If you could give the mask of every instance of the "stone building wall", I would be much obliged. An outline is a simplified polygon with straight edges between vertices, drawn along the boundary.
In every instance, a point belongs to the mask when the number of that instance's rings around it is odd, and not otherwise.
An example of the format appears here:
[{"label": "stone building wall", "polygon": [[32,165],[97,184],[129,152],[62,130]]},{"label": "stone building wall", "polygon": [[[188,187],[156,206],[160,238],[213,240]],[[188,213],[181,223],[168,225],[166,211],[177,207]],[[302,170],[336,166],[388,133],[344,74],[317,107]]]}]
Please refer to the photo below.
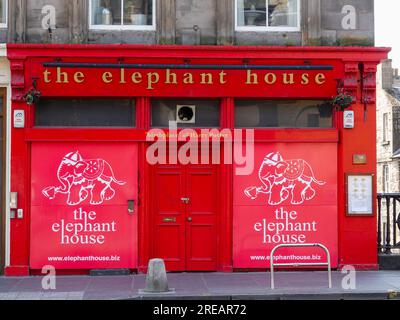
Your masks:
[{"label": "stone building wall", "polygon": [[[115,43],[158,44],[253,45],[344,45],[365,45],[372,46],[374,42],[374,0],[300,0],[300,11],[301,19],[300,30],[294,31],[238,31],[235,27],[235,0],[155,0],[156,6],[156,30],[94,30],[89,27],[89,0],[40,0],[36,1],[20,0],[9,0],[9,18],[7,30],[0,30],[0,40],[8,38],[8,42],[49,43]],[[255,0],[245,0],[250,2]]]},{"label": "stone building wall", "polygon": [[[395,98],[390,92],[390,89],[382,89],[382,74],[387,75],[387,68],[391,68],[391,64],[384,63],[383,65],[387,67],[382,71],[382,65],[378,69],[377,80],[378,78],[377,87],[377,163],[377,182],[378,192],[380,193],[384,191],[384,182],[383,173],[385,164],[389,167],[389,174],[390,178],[389,183],[389,188],[388,192],[393,193],[400,192],[400,159],[393,158],[394,155],[399,148],[400,134],[399,135],[400,129],[399,125],[400,121],[400,101]],[[384,134],[383,130],[384,114],[388,114],[388,121],[387,138],[384,142]]]}]

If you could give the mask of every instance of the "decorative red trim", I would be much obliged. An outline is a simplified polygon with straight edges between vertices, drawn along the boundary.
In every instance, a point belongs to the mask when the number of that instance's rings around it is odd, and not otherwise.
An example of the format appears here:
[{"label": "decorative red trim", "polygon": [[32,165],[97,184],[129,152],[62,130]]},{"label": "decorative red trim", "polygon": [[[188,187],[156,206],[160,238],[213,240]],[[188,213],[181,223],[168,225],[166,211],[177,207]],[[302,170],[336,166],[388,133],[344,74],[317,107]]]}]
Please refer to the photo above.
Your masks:
[{"label": "decorative red trim", "polygon": [[366,63],[365,62],[363,69],[362,80],[363,78],[362,85],[363,85],[362,92],[362,103],[367,104],[372,104],[376,102],[376,76],[377,68],[376,64]]},{"label": "decorative red trim", "polygon": [[357,62],[347,62],[344,67],[345,71],[345,75],[344,79],[343,86],[346,92],[352,96],[353,96],[353,101],[356,102],[357,100],[358,81],[359,71],[359,67]]},{"label": "decorative red trim", "polygon": [[378,271],[379,269],[379,265],[377,264],[340,264],[338,269],[340,270],[344,267],[350,265],[356,269],[358,271]]},{"label": "decorative red trim", "polygon": [[12,95],[11,97],[12,101],[23,101],[24,92],[25,88],[25,73],[24,75],[25,67],[25,61],[20,59],[16,59],[16,60],[11,61],[10,65],[11,73],[11,77]]},{"label": "decorative red trim", "polygon": [[4,272],[5,276],[12,277],[21,277],[28,276],[30,275],[30,271],[29,266],[7,266],[6,268],[5,266]]}]

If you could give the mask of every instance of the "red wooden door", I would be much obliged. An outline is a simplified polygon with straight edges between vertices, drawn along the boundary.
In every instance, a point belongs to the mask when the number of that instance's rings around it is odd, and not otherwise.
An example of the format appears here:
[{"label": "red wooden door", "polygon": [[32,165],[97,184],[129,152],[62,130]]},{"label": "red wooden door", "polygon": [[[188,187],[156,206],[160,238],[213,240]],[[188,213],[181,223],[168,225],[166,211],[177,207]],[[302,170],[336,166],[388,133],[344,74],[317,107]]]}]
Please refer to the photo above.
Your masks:
[{"label": "red wooden door", "polygon": [[217,267],[217,221],[218,205],[217,190],[218,180],[217,167],[212,165],[158,165],[154,167],[152,196],[154,221],[153,248],[154,257],[164,259],[168,271],[215,271]]}]

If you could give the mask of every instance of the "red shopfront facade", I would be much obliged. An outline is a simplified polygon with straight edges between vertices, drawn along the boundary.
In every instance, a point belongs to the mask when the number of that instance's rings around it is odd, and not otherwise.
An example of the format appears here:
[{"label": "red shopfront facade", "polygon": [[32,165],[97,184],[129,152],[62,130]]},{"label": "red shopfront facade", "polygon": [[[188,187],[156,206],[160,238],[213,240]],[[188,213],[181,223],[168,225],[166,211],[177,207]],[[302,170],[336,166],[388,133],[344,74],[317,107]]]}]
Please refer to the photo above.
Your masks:
[{"label": "red shopfront facade", "polygon": [[[11,191],[18,194],[18,208],[24,212],[10,221],[10,263],[6,268],[6,275],[38,274],[45,265],[52,265],[62,274],[86,273],[91,269],[128,269],[145,273],[149,259],[157,257],[165,258],[168,271],[222,271],[261,270],[269,268],[268,255],[276,245],[284,243],[322,243],[330,250],[333,268],[350,264],[360,269],[377,269],[376,208],[372,205],[372,215],[347,216],[346,199],[346,175],[351,174],[376,174],[375,135],[375,74],[377,64],[386,57],[388,50],[376,48],[275,47],[228,47],[53,45],[8,45],[8,53],[12,74],[12,90]],[[248,157],[247,162],[217,163],[209,161],[213,151],[207,146],[210,155],[193,157],[199,161],[184,163],[174,160],[173,149],[184,155],[195,153],[190,147],[201,143],[186,143],[189,139],[220,137],[232,133],[231,145],[221,142],[221,159],[241,146]],[[344,129],[343,112],[333,110],[326,105],[339,91],[353,95],[354,129]],[[286,249],[279,250],[279,262],[320,262],[327,257],[317,249]],[[196,117],[175,131],[167,127],[168,121],[179,117],[178,106],[187,106]],[[166,163],[154,163],[148,158],[151,152],[159,160],[161,149],[154,152],[155,142],[166,147]],[[238,138],[254,129],[254,152],[245,148],[250,142]],[[40,98],[31,105],[26,103],[26,94],[40,91]],[[23,126],[18,123],[20,112],[26,117]],[[246,164],[250,170],[241,170]]]}]

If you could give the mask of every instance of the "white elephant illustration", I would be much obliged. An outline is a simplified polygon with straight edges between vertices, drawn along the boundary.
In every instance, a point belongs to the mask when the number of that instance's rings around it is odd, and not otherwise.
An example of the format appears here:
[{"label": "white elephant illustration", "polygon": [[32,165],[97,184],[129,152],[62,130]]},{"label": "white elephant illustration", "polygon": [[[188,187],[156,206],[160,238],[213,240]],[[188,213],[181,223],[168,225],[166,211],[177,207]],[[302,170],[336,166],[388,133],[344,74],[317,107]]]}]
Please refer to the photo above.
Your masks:
[{"label": "white elephant illustration", "polygon": [[262,184],[261,186],[252,186],[244,190],[245,195],[254,200],[257,198],[260,193],[269,194],[268,204],[273,205],[278,205],[290,198],[291,204],[296,205],[302,204],[305,201],[314,199],[316,192],[312,184],[325,185],[325,182],[316,179],[311,166],[304,159],[284,160],[279,152],[274,152],[267,155],[264,159],[259,170],[258,176]]},{"label": "white elephant illustration", "polygon": [[92,205],[97,205],[102,204],[104,200],[110,200],[115,196],[115,191],[112,185],[114,183],[118,185],[124,185],[125,181],[118,181],[115,177],[112,168],[108,162],[102,159],[83,159],[78,151],[69,153],[62,159],[57,171],[57,176],[61,186],[50,186],[42,190],[43,195],[50,199],[54,199],[58,193],[68,195],[67,204],[72,206],[77,205],[89,198]]}]

